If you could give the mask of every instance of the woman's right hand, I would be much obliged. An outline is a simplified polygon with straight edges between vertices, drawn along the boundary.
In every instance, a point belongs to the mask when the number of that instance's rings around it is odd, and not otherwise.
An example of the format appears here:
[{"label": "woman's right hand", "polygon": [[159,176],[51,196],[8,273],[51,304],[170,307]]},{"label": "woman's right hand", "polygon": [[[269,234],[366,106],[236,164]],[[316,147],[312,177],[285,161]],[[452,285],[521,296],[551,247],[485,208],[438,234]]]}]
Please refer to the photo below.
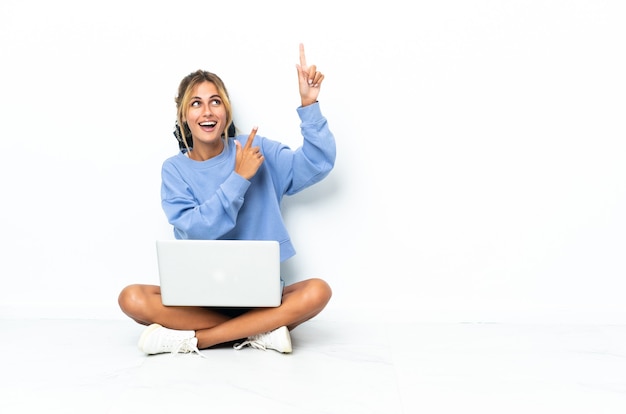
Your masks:
[{"label": "woman's right hand", "polygon": [[264,157],[258,146],[252,147],[252,143],[259,127],[254,126],[245,145],[242,147],[240,142],[235,140],[236,148],[235,172],[249,181],[256,173],[264,161]]}]

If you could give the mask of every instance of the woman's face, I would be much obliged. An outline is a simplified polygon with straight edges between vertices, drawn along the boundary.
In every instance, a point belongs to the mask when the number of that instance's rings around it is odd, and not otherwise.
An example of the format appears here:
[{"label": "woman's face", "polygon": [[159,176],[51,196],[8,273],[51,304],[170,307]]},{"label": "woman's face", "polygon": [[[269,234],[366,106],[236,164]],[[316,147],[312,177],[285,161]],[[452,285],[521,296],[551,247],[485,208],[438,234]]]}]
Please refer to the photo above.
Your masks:
[{"label": "woman's face", "polygon": [[221,145],[221,138],[226,127],[226,122],[227,116],[226,109],[216,87],[212,82],[204,81],[193,88],[186,114],[186,121],[190,129],[193,139],[193,144],[194,148],[202,146],[212,147],[213,146]]}]

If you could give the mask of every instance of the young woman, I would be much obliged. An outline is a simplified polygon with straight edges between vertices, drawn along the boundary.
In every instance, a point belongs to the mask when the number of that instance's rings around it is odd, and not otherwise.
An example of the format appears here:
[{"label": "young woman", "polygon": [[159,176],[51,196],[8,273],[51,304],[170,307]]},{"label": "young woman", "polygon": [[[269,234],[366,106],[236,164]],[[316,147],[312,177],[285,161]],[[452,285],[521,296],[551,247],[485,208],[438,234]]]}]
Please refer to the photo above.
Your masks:
[{"label": "young woman", "polygon": [[[232,128],[232,110],[226,87],[217,75],[201,70],[191,73],[181,81],[176,99],[177,113],[177,130],[180,152],[163,162],[161,197],[164,211],[177,239],[248,239],[275,240],[279,242],[281,261],[291,258],[295,252],[281,214],[280,205],[283,196],[294,194],[324,179],[334,166],[336,152],[335,141],[317,101],[324,75],[313,65],[307,67],[303,44],[300,48],[300,63],[296,65],[301,103],[297,110],[301,122],[302,146],[294,150],[278,142],[259,136],[255,127],[248,136],[229,137]],[[148,354],[171,352],[194,352],[221,344],[242,340],[235,348],[246,346],[288,353],[292,351],[289,331],[320,313],[331,298],[331,288],[324,280],[313,278],[284,286],[281,305],[275,308],[233,309],[191,307],[167,307],[162,304],[159,286],[134,284],[124,288],[119,296],[119,304],[123,312],[138,323],[148,326],[139,339],[139,349]]]}]

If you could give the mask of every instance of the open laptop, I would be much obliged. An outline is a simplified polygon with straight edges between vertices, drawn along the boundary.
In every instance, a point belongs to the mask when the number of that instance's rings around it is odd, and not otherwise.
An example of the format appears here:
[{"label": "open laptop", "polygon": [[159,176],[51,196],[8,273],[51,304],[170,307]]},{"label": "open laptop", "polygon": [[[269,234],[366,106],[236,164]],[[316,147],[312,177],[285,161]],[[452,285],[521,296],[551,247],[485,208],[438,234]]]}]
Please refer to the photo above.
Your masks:
[{"label": "open laptop", "polygon": [[280,274],[280,263],[279,244],[275,241],[243,240],[157,240],[156,244],[162,303],[167,306],[247,307],[275,307],[281,304],[282,293]]}]

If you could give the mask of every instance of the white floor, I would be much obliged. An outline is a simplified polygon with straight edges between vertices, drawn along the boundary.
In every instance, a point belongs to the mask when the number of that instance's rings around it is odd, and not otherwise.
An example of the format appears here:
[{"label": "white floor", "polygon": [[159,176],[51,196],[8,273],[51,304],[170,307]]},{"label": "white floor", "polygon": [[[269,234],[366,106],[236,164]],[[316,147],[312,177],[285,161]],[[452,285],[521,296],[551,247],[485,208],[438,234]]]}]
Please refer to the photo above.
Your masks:
[{"label": "white floor", "polygon": [[575,414],[626,413],[626,325],[534,325],[479,323],[430,324],[396,320],[388,323],[376,323],[324,314],[291,332],[295,351],[290,356],[248,348],[238,351],[228,348],[204,350],[207,360],[192,354],[146,356],[137,351],[136,342],[143,328],[128,320],[94,320],[0,319],[0,413],[168,413],[172,412],[205,413],[374,413],[378,414],[409,413],[528,413]]}]

